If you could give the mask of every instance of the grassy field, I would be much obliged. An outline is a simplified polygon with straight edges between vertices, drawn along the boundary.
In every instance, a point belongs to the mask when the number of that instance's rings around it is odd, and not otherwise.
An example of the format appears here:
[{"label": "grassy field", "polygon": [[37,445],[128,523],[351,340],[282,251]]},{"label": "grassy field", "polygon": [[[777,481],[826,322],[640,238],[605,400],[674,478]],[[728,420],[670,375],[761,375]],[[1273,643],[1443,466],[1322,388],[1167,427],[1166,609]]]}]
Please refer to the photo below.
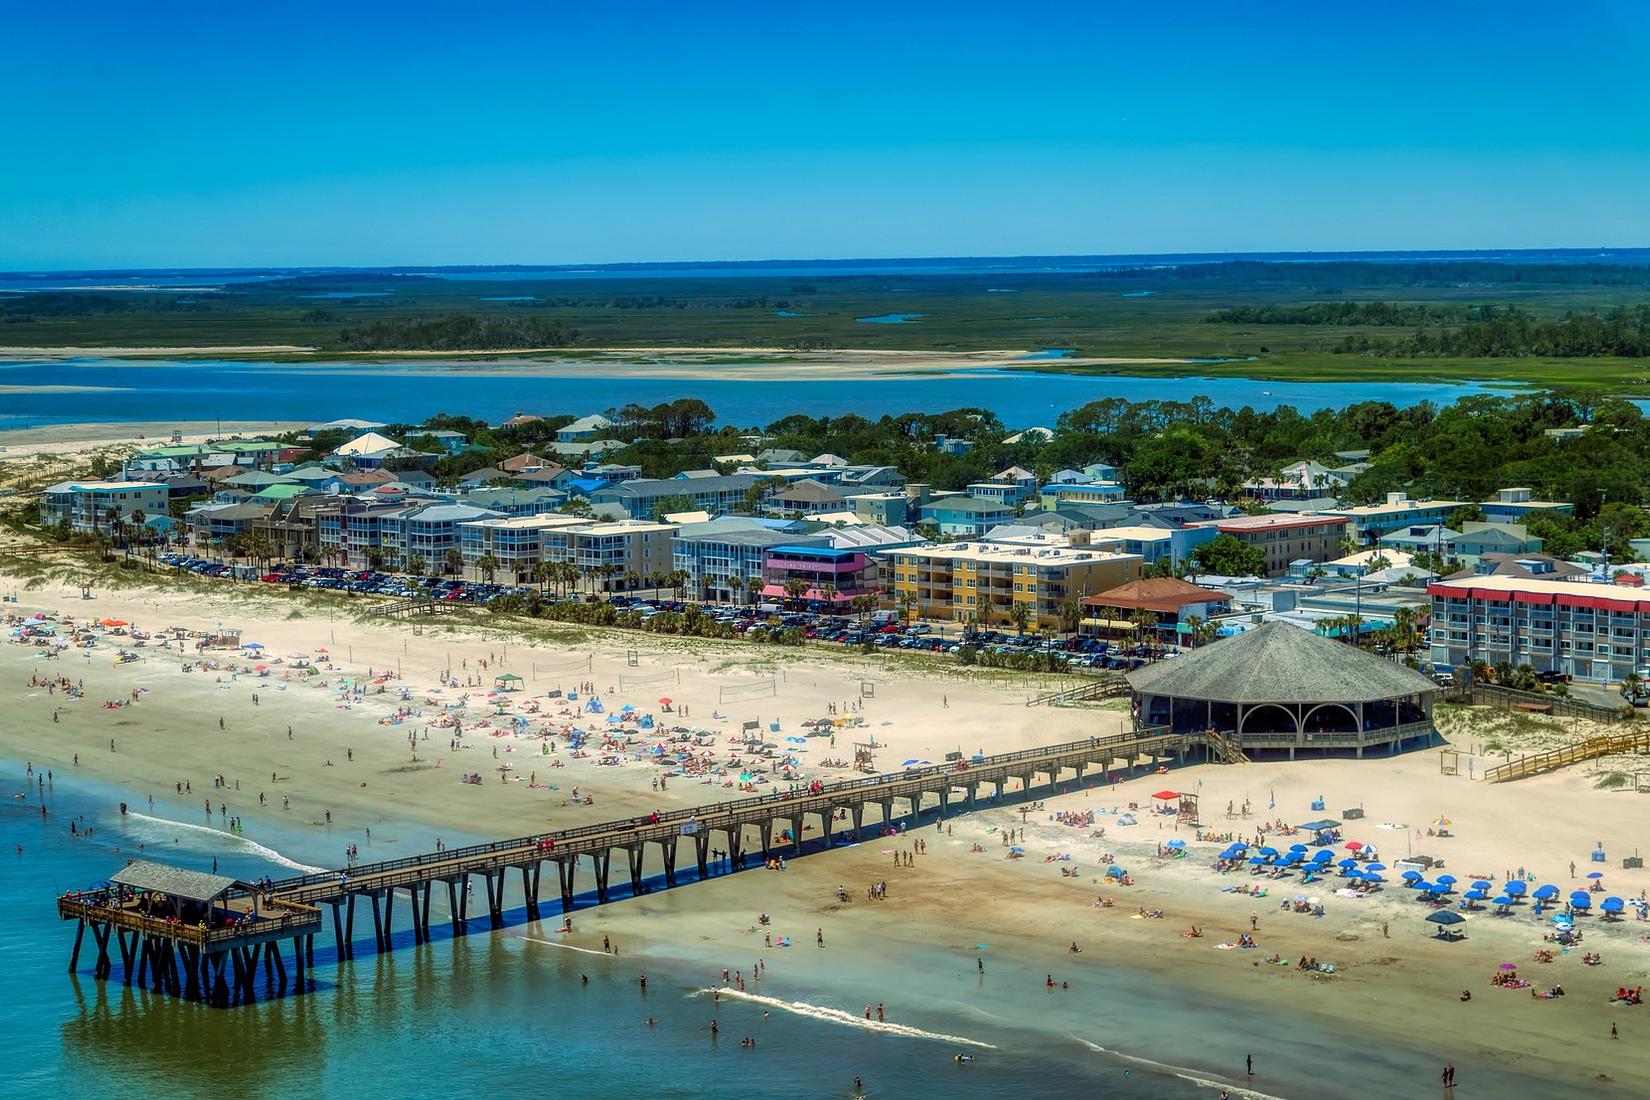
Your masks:
[{"label": "grassy field", "polygon": [[[0,330],[0,345],[18,347],[198,347],[288,344],[314,348],[328,358],[356,358],[338,347],[342,330],[388,318],[462,313],[557,320],[578,332],[574,356],[613,346],[902,350],[942,353],[1069,348],[1076,356],[1226,360],[1234,362],[1126,367],[1128,373],[1175,375],[1191,373],[1312,381],[1475,380],[1630,391],[1646,385],[1650,364],[1618,359],[1414,359],[1335,354],[1331,349],[1347,335],[1398,336],[1404,329],[1342,326],[1211,324],[1203,319],[1223,307],[1343,300],[1516,305],[1542,318],[1650,301],[1650,287],[1507,283],[1339,288],[1231,281],[1189,285],[1140,272],[1138,281],[1020,273],[995,276],[896,275],[789,278],[769,277],[463,281],[366,275],[332,276],[297,283],[227,287],[223,293],[194,295],[179,308],[145,308],[64,316],[9,317]],[[923,315],[905,324],[866,323],[858,318],[892,313]],[[1114,370],[1039,360],[1025,370]]]}]

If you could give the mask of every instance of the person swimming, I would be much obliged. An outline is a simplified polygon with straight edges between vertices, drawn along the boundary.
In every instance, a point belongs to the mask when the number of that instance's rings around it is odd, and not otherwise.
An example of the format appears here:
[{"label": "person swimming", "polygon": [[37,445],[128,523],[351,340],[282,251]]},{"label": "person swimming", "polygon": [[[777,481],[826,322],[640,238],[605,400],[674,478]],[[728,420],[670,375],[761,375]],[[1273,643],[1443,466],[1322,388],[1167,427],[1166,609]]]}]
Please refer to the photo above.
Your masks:
[{"label": "person swimming", "polygon": [[969,1064],[974,1060],[974,1056],[970,1054],[960,1052],[954,1055],[954,1060],[960,1065]]}]

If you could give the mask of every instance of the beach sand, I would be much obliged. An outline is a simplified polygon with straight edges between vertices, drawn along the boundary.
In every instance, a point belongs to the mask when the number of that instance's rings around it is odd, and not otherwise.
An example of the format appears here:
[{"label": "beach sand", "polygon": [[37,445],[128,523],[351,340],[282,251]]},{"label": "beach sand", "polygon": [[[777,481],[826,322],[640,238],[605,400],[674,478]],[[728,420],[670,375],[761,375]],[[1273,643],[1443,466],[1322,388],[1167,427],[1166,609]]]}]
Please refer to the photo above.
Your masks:
[{"label": "beach sand", "polygon": [[[979,1012],[982,1032],[1025,1026],[1200,1069],[1230,1068],[1249,1044],[1260,1058],[1334,1057],[1322,1043],[1356,1042],[1429,1088],[1444,1060],[1541,1078],[1549,1095],[1642,1094],[1650,1087],[1650,1010],[1609,1004],[1615,987],[1643,983],[1650,962],[1645,923],[1584,918],[1585,948],[1603,953],[1604,966],[1583,967],[1576,951],[1537,965],[1543,925],[1524,907],[1509,920],[1473,913],[1459,942],[1431,939],[1424,906],[1395,884],[1373,899],[1340,898],[1334,880],[1308,887],[1213,873],[1212,856],[1224,845],[1145,812],[1128,828],[1112,813],[1166,785],[1200,791],[1206,828],[1251,836],[1261,821],[1293,822],[1362,806],[1346,835],[1377,846],[1388,867],[1413,849],[1440,859],[1462,883],[1524,869],[1568,892],[1602,869],[1609,893],[1631,898],[1650,887],[1650,873],[1620,868],[1650,822],[1650,805],[1634,794],[1602,791],[1576,770],[1496,787],[1440,771],[1436,751],[1389,758],[1198,766],[1050,798],[1033,809],[991,808],[913,833],[794,860],[783,873],[758,870],[579,912],[568,945],[598,951],[603,934],[624,943],[626,956],[671,958],[705,968],[706,983],[762,954],[774,969],[762,993],[779,999],[810,984],[832,990],[837,1011],[885,1001],[893,1019],[925,989],[955,978],[959,1011]],[[202,800],[226,798],[254,840],[261,822],[325,831],[338,848],[358,843],[362,859],[391,858],[462,840],[515,836],[739,795],[736,789],[683,777],[654,792],[655,766],[631,761],[610,768],[480,726],[485,690],[501,670],[524,676],[523,699],[592,679],[606,703],[655,710],[665,695],[723,742],[741,721],[780,722],[775,741],[871,684],[863,730],[810,741],[803,760],[852,755],[851,739],[875,734],[881,770],[955,750],[997,752],[1119,730],[1118,710],[1025,707],[1039,683],[958,671],[909,671],[902,663],[596,631],[529,645],[479,619],[456,617],[416,626],[329,616],[326,601],[244,589],[133,588],[81,600],[77,589],[0,580],[9,612],[124,619],[139,628],[236,626],[268,648],[258,660],[211,652],[219,663],[269,664],[273,675],[181,670],[184,654],[145,647],[143,660],[115,666],[116,635],[83,655],[40,661],[33,646],[0,645],[0,754],[44,768],[81,770],[182,821],[203,820]],[[1123,981],[1107,1022],[1038,1014],[1044,972],[1068,982]],[[428,694],[446,665],[474,680],[462,749],[450,752],[444,728],[408,743],[459,690]],[[1147,1024],[1174,1017],[1165,1005],[1139,1005],[1157,989],[1210,1035],[1162,1037]],[[1543,989],[1559,982],[1568,996],[1546,1001],[1488,984],[1502,961]],[[398,669],[400,678],[342,710],[339,680]],[[32,674],[86,679],[86,698],[71,704],[27,683]],[[1302,1021],[1296,1037],[1246,1035],[1244,1023],[1278,1014]],[[1336,973],[1316,980],[1291,966],[1255,965],[1273,954],[1333,963]],[[333,666],[308,681],[280,680],[296,653]],[[1277,908],[1299,891],[1324,899],[1322,919]],[[798,945],[784,954],[763,944],[757,912]],[[383,725],[405,685],[423,714]],[[1135,886],[1102,885],[1105,855],[1131,870]],[[1257,913],[1259,951],[1219,949],[1248,928]],[[770,682],[778,692],[721,701],[722,688]],[[1005,859],[1005,828],[1024,829],[1024,859]],[[1100,811],[1092,828],[1058,824],[1052,813]],[[1189,842],[1187,857],[1161,860],[1158,846],[1177,836]],[[1263,900],[1221,892],[1252,880],[1271,887]],[[928,844],[911,868],[893,863],[915,838]],[[852,772],[804,763],[803,775],[830,780]],[[1226,805],[1248,800],[1251,816],[1227,820]],[[1425,835],[1437,816],[1450,818],[1449,837]],[[887,881],[887,901],[866,901],[867,886]],[[1340,1082],[1340,1095],[1395,1095]],[[991,984],[978,985],[972,972],[983,955]],[[102,707],[146,688],[133,707]],[[1610,862],[1588,862],[1601,840]],[[570,805],[574,786],[595,805]]]}]

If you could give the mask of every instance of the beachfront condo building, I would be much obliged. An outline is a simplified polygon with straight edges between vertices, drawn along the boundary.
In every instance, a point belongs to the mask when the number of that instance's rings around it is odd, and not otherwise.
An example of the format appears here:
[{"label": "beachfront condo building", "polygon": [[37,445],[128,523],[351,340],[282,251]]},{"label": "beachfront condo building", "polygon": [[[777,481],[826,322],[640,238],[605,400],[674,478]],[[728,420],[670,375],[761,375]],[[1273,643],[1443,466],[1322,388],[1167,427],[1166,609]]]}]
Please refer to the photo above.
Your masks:
[{"label": "beachfront condo building", "polygon": [[934,499],[920,508],[921,522],[934,526],[942,536],[973,538],[981,537],[993,527],[1010,521],[1015,513],[1013,507],[1000,501],[988,500],[964,494],[955,494]]},{"label": "beachfront condo building", "polygon": [[891,594],[895,608],[912,610],[918,617],[998,626],[1015,623],[1014,606],[1025,606],[1029,627],[1055,629],[1060,627],[1062,604],[1119,586],[1140,576],[1141,557],[1073,545],[1061,536],[1037,532],[999,542],[976,542],[901,548],[882,555],[892,586]]},{"label": "beachfront condo building", "polygon": [[82,533],[101,532],[110,534],[117,525],[131,521],[134,512],[142,512],[146,516],[167,515],[170,492],[167,483],[156,481],[117,480],[113,481],[75,481],[59,483],[42,490],[40,513],[42,523],[49,525],[67,524],[71,530]]},{"label": "beachfront condo building", "polygon": [[488,573],[481,565],[490,555],[493,563],[492,578],[502,583],[519,584],[534,581],[536,568],[541,562],[561,560],[555,556],[564,544],[559,542],[548,557],[545,551],[545,535],[550,532],[587,524],[589,520],[576,516],[551,513],[498,517],[462,522],[458,525],[460,548],[466,576],[482,578]]},{"label": "beachfront condo building", "polygon": [[871,557],[861,549],[814,544],[808,541],[794,539],[769,549],[764,566],[761,594],[767,600],[790,599],[793,586],[802,588],[801,599],[813,603],[841,606],[859,596],[874,594],[873,580],[878,570]]},{"label": "beachfront condo building", "polygon": [[586,587],[599,592],[613,592],[651,586],[651,579],[669,573],[672,568],[671,548],[673,525],[643,520],[624,520],[613,522],[592,522],[549,530],[543,537],[545,551],[554,561],[569,561],[581,571]]},{"label": "beachfront condo building", "polygon": [[1650,593],[1640,588],[1604,582],[1536,576],[1476,575],[1434,582],[1427,587],[1431,598],[1430,651],[1432,662],[1452,667],[1510,664],[1601,683],[1618,681],[1650,664]]},{"label": "beachfront condo building", "polygon": [[673,568],[686,573],[688,578],[683,590],[696,600],[745,603],[750,597],[752,579],[762,582],[766,575],[766,564],[771,549],[785,545],[830,546],[826,538],[800,536],[792,532],[777,530],[751,519],[726,517],[701,523],[688,524],[678,528],[672,541]]}]

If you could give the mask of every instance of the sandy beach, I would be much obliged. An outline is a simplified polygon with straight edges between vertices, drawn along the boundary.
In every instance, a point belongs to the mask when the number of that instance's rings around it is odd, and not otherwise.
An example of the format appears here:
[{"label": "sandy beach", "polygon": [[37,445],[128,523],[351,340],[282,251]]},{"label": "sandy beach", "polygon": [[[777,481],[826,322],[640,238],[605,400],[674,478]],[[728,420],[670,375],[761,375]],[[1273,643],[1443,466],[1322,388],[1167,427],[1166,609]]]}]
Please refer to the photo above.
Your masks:
[{"label": "sandy beach", "polygon": [[0,460],[38,454],[74,455],[94,447],[156,446],[169,442],[174,431],[181,433],[185,443],[198,443],[239,435],[248,437],[262,433],[282,433],[305,428],[310,425],[280,421],[240,421],[230,422],[182,420],[157,422],[122,422],[59,424],[0,431]]},{"label": "sandy beach", "polygon": [[[1283,1006],[1379,1045],[1524,1070],[1568,1087],[1650,1088],[1650,1061],[1641,1042],[1606,1043],[1613,1023],[1629,1041],[1650,1035],[1638,1009],[1609,1003],[1613,989],[1642,983],[1650,963],[1645,922],[1581,918],[1585,947],[1536,963],[1546,924],[1521,906],[1511,918],[1471,913],[1463,941],[1435,940],[1423,905],[1395,879],[1372,898],[1340,896],[1336,879],[1304,886],[1211,869],[1228,833],[1253,839],[1261,823],[1305,821],[1318,798],[1331,810],[1364,808],[1344,836],[1375,847],[1388,866],[1415,850],[1439,859],[1463,883],[1524,873],[1569,893],[1601,869],[1607,893],[1634,898],[1650,887],[1650,872],[1620,869],[1650,817],[1637,794],[1596,790],[1589,776],[1569,772],[1496,787],[1440,772],[1436,751],[1391,758],[1191,767],[971,816],[791,862],[784,874],[756,871],[580,913],[570,945],[598,951],[602,935],[624,940],[627,951],[715,968],[750,955],[759,911],[811,953],[816,927],[868,986],[864,997],[899,1004],[900,988],[885,980],[911,952],[931,952],[961,974],[983,963],[1015,983],[1085,982],[1085,967],[1126,968],[1232,1018]],[[80,770],[156,804],[158,816],[238,816],[254,841],[261,825],[317,829],[371,861],[456,841],[518,835],[743,795],[742,766],[668,779],[642,756],[653,733],[577,756],[560,730],[602,727],[582,705],[544,697],[591,684],[608,714],[630,705],[658,724],[707,729],[715,758],[729,759],[733,730],[752,720],[779,746],[833,706],[853,722],[793,756],[800,780],[850,777],[851,740],[876,738],[879,769],[956,750],[997,752],[1121,729],[1119,710],[1025,707],[1036,682],[901,669],[900,665],[600,632],[528,644],[482,620],[363,624],[318,602],[242,589],[211,594],[142,587],[80,599],[77,588],[0,581],[10,614],[128,622],[138,633],[238,626],[262,651],[133,648],[143,659],[116,663],[124,635],[103,629],[97,646],[43,661],[44,644],[0,646],[0,693],[16,720],[0,724],[0,752],[42,768]],[[1142,808],[1164,784],[1200,791],[1208,840]],[[1503,962],[1542,991],[1562,984],[1566,996],[1547,1000],[1489,984]],[[71,703],[30,679],[84,680],[84,696]],[[504,671],[524,678],[502,709],[486,693]],[[1298,892],[1322,899],[1322,917],[1282,910]],[[1108,862],[1128,868],[1133,886],[1102,882]],[[1303,955],[1335,967],[1314,977],[1293,965]],[[1258,948],[1221,950],[1252,928]],[[866,901],[868,886],[888,882],[887,900]],[[1449,837],[1427,835],[1437,817],[1449,818]],[[1163,859],[1171,839],[1186,841],[1186,855]],[[1603,965],[1582,966],[1581,950],[1600,952]],[[1007,829],[1025,853],[1008,859]],[[1265,887],[1260,899],[1222,888]],[[1608,863],[1587,858],[1602,841]]]}]

